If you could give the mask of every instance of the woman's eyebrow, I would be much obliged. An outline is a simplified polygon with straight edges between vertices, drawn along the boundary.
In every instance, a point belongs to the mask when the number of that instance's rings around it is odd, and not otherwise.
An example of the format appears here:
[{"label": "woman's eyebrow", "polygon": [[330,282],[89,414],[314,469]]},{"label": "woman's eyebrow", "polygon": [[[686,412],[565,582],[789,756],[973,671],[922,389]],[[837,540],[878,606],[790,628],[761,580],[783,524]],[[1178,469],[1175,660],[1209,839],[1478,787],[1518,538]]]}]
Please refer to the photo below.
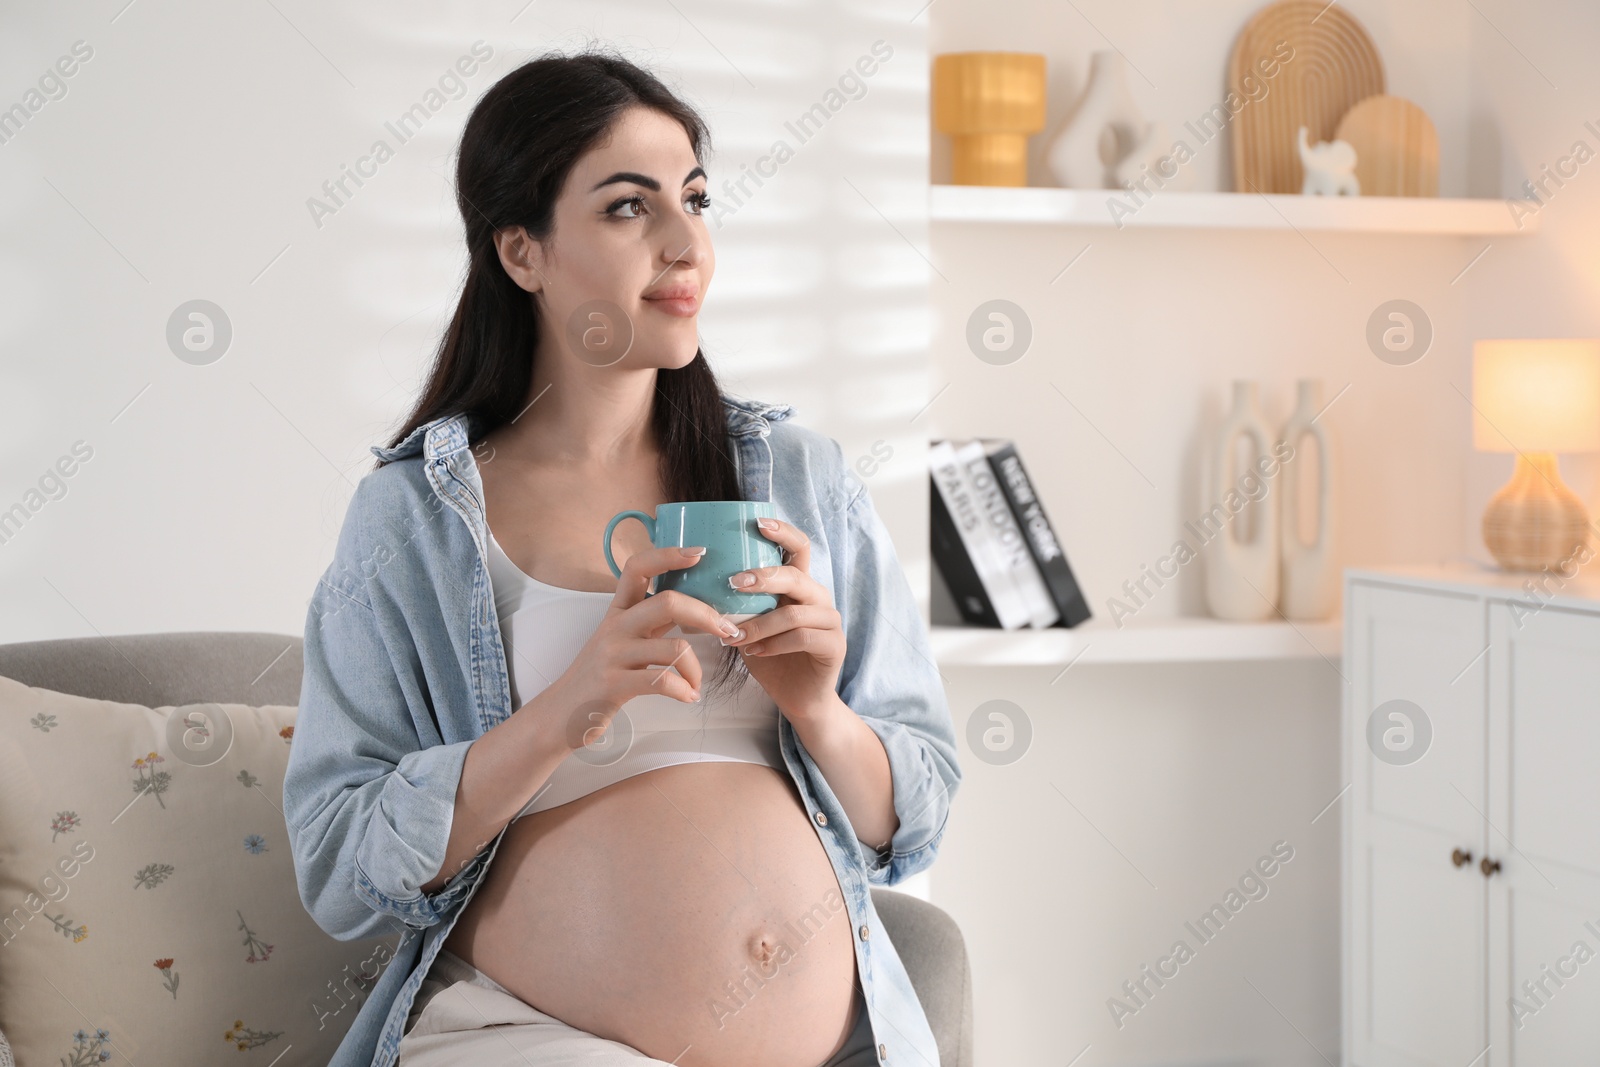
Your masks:
[{"label": "woman's eyebrow", "polygon": [[650,177],[634,172],[617,172],[596,184],[591,191],[597,190],[609,184],[629,182],[643,186],[653,191],[659,192],[661,187],[658,181]]},{"label": "woman's eyebrow", "polygon": [[[595,191],[609,184],[622,183],[632,183],[640,185],[654,192],[660,192],[661,186],[658,181],[645,175],[635,172],[619,171],[598,183],[590,191]],[[705,176],[705,172],[702,166],[696,166],[688,174],[683,181],[684,186],[698,176]]]}]

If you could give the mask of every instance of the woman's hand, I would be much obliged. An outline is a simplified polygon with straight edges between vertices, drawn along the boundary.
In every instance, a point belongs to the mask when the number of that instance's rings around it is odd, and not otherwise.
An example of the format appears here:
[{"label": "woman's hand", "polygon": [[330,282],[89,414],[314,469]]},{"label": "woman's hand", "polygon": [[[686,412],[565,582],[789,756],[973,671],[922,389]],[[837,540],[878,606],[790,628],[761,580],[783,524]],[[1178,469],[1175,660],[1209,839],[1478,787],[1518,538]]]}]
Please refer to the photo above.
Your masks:
[{"label": "woman's hand", "polygon": [[739,629],[708,604],[673,589],[646,596],[652,578],[670,570],[693,566],[703,558],[704,548],[652,547],[632,554],[622,568],[615,596],[604,618],[564,673],[525,706],[546,709],[538,716],[556,718],[566,746],[575,751],[598,741],[623,703],[637,696],[658,693],[690,704],[701,700],[702,667],[686,638],[661,636],[674,627],[727,636]]},{"label": "woman's hand", "polygon": [[[778,607],[741,623],[744,635],[724,642],[741,649],[748,670],[791,722],[819,713],[836,699],[837,684],[846,652],[846,638],[828,589],[809,575],[810,539],[796,527],[780,520],[763,518],[756,521],[760,532],[782,548],[789,563],[735,573],[730,582],[737,591],[777,593]],[[751,584],[739,584],[741,578],[752,578]]]}]

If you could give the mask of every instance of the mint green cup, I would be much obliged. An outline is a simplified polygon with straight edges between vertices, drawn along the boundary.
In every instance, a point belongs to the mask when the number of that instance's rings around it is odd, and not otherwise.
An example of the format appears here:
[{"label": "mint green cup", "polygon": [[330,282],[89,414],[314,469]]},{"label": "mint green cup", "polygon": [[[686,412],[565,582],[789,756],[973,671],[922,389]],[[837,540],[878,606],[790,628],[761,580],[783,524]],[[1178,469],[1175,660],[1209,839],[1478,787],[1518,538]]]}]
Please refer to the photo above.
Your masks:
[{"label": "mint green cup", "polygon": [[775,609],[778,600],[774,594],[736,590],[727,583],[731,575],[748,569],[781,565],[781,549],[759,531],[754,522],[759,517],[776,518],[773,502],[736,500],[677,502],[658,505],[655,518],[639,510],[626,510],[612,517],[603,534],[604,555],[613,574],[620,577],[621,570],[613,556],[611,544],[613,530],[623,520],[633,518],[644,524],[655,547],[705,545],[706,552],[697,563],[663,573],[655,577],[656,593],[671,588],[708,604],[735,623]]}]

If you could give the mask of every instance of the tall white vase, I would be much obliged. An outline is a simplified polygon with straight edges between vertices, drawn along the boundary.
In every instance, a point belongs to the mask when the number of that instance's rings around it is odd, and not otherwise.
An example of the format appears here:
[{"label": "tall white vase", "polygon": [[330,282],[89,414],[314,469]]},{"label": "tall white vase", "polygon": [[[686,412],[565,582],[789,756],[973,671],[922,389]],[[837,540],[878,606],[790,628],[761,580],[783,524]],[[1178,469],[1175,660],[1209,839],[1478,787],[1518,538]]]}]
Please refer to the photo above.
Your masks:
[{"label": "tall white vase", "polygon": [[[1125,60],[1116,51],[1100,50],[1092,54],[1088,84],[1071,117],[1049,147],[1046,156],[1051,171],[1062,185],[1071,188],[1101,188],[1118,187],[1111,170],[1135,149],[1150,146],[1152,131],[1128,86]],[[1108,128],[1117,134],[1118,148],[1110,166],[1101,158],[1100,145],[1103,134]]]},{"label": "tall white vase", "polygon": [[[1270,453],[1277,436],[1270,431],[1259,409],[1257,383],[1240,379],[1233,382],[1232,410],[1218,429],[1208,461],[1204,502],[1210,517],[1202,520],[1208,531],[1216,530],[1209,543],[1205,571],[1206,603],[1215,617],[1235,621],[1259,621],[1275,618],[1279,589],[1279,487],[1261,469],[1273,470],[1277,459]],[[1241,436],[1249,437],[1253,450],[1247,465],[1233,470],[1235,442]],[[1242,539],[1246,508],[1253,510],[1253,526],[1249,540]]]},{"label": "tall white vase", "polygon": [[[1297,407],[1283,429],[1280,441],[1294,450],[1294,458],[1283,464],[1281,475],[1281,609],[1289,620],[1322,620],[1332,615],[1337,597],[1337,573],[1334,538],[1335,491],[1334,486],[1334,445],[1325,422],[1315,420],[1322,408],[1322,383],[1315,379],[1300,379],[1297,388]],[[1309,457],[1302,445],[1308,436],[1316,443],[1316,521],[1314,535],[1309,544],[1301,538],[1299,514],[1306,481],[1311,473]]]}]

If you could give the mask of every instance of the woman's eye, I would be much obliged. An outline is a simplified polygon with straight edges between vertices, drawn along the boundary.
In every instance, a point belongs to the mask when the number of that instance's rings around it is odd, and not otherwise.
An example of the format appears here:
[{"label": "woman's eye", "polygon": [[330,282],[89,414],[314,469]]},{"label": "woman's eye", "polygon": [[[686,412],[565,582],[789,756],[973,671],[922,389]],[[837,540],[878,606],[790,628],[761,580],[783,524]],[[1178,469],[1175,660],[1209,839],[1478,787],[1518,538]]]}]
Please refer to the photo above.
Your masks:
[{"label": "woman's eye", "polygon": [[686,207],[690,208],[692,214],[702,214],[710,205],[711,201],[709,195],[703,191],[692,195],[686,202]]},{"label": "woman's eye", "polygon": [[[640,217],[640,212],[643,206],[643,196],[636,196],[616,202],[607,212],[619,218],[635,218]],[[631,206],[635,209],[632,213],[619,214],[620,209]]]}]

